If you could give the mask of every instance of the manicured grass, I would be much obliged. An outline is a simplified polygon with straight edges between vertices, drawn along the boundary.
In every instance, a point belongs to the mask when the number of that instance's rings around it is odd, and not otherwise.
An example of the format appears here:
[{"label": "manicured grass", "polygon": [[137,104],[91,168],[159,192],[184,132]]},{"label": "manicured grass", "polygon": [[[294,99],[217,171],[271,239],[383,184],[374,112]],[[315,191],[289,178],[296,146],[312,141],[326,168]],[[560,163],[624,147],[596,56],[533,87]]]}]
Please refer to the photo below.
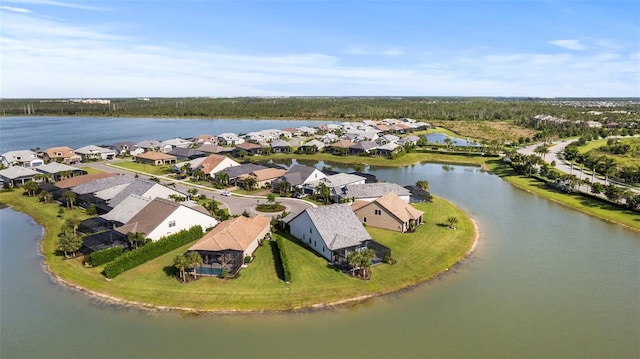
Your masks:
[{"label": "manicured grass", "polygon": [[423,162],[443,163],[465,165],[479,166],[485,162],[488,158],[477,156],[471,156],[428,153],[412,152],[403,155],[395,159],[389,159],[385,157],[340,156],[327,153],[306,154],[274,154],[267,157],[271,159],[295,159],[303,161],[320,161],[337,163],[354,164],[358,163],[362,164],[378,166],[401,167]]},{"label": "manicured grass", "polygon": [[92,174],[103,173],[103,171],[90,167],[81,167],[79,168],[87,172],[87,174]]},{"label": "manicured grass", "polygon": [[595,199],[575,194],[569,194],[561,193],[545,187],[544,183],[534,178],[521,176],[516,173],[508,166],[503,164],[498,161],[491,161],[486,164],[491,171],[499,176],[506,181],[517,187],[535,194],[562,204],[587,214],[592,215],[605,220],[621,224],[633,230],[640,231],[640,214],[619,207],[604,201],[600,201]]},{"label": "manicured grass", "polygon": [[[433,277],[458,261],[470,248],[476,234],[471,221],[463,211],[446,201],[436,198],[434,202],[416,205],[425,212],[426,223],[414,233],[404,234],[367,227],[373,238],[392,249],[392,255],[398,262],[393,265],[383,264],[374,267],[371,281],[364,281],[350,277],[329,267],[327,261],[309,250],[297,240],[290,238],[285,242],[292,273],[292,283],[286,284],[278,275],[271,247],[267,241],[256,250],[254,261],[246,268],[242,269],[238,278],[225,280],[207,277],[184,284],[179,283],[173,274],[172,262],[176,255],[184,253],[189,244],[124,273],[109,282],[100,273],[102,268],[83,268],[80,259],[66,260],[54,254],[56,234],[50,229],[42,242],[46,260],[52,271],[70,283],[102,294],[149,305],[210,310],[235,311],[286,310],[336,302],[361,296],[394,291],[415,284]],[[14,193],[1,193],[0,201],[29,214],[48,228],[59,228],[61,220],[56,217],[58,206],[52,205],[40,206],[35,198],[25,198]],[[449,216],[459,217],[458,230],[449,230],[443,224]]]},{"label": "manicured grass", "polygon": [[121,162],[111,163],[110,165],[114,167],[118,167],[127,170],[146,173],[154,175],[164,175],[168,174],[166,170],[168,166],[154,166],[146,164],[130,161]]}]

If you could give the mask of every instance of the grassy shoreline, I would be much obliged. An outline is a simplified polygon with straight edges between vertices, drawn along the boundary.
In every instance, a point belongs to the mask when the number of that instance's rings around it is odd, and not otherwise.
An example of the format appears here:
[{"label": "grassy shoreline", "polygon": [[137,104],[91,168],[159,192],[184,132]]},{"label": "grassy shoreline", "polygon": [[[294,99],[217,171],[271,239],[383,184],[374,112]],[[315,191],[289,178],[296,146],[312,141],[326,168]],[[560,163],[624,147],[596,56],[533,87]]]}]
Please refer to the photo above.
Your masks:
[{"label": "grassy shoreline", "polygon": [[[374,239],[392,248],[394,258],[399,262],[394,265],[381,265],[373,268],[373,278],[369,281],[361,281],[329,268],[326,261],[307,249],[300,242],[290,239],[286,241],[287,250],[290,254],[293,276],[291,283],[286,283],[277,276],[269,242],[258,248],[254,262],[247,268],[243,269],[239,278],[230,280],[203,278],[183,285],[166,272],[176,254],[186,251],[187,245],[127,272],[109,281],[100,274],[101,268],[84,268],[80,259],[63,260],[61,256],[55,254],[55,246],[60,218],[56,217],[59,206],[53,204],[41,205],[37,199],[22,196],[21,191],[0,193],[0,202],[11,205],[14,209],[29,215],[45,229],[40,247],[48,271],[60,282],[98,298],[123,305],[130,305],[148,309],[206,312],[253,312],[305,310],[343,304],[397,291],[413,286],[438,276],[467,256],[473,248],[478,236],[477,227],[464,211],[443,199],[436,198],[433,203],[419,204],[419,209],[426,211],[427,223],[420,227],[416,233],[403,234],[367,227]],[[447,229],[444,223],[449,216],[459,217],[458,229],[454,231]],[[81,218],[82,210],[66,211],[65,216],[75,215]]]}]

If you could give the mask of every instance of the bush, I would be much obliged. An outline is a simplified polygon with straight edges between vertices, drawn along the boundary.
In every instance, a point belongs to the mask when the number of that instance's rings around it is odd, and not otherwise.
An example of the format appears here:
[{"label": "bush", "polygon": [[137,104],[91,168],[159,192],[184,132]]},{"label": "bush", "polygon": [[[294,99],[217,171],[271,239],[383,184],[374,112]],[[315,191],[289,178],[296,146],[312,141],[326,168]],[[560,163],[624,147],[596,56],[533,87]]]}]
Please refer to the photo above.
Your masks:
[{"label": "bush", "polygon": [[249,264],[251,261],[251,256],[245,256],[244,259],[244,264]]},{"label": "bush", "polygon": [[105,267],[103,274],[108,278],[113,278],[126,271],[169,252],[198,239],[203,236],[202,228],[197,225],[187,230],[183,230],[170,236],[164,237],[155,242],[152,242],[132,251],[126,253],[116,259]]},{"label": "bush", "polygon": [[291,276],[290,267],[288,261],[288,259],[284,245],[284,239],[280,236],[276,236],[276,242],[279,253],[283,271],[284,280],[287,282],[291,282]]},{"label": "bush", "polygon": [[112,261],[123,254],[123,249],[119,247],[113,247],[107,249],[101,250],[91,253],[89,257],[89,261],[93,267],[98,266]]}]

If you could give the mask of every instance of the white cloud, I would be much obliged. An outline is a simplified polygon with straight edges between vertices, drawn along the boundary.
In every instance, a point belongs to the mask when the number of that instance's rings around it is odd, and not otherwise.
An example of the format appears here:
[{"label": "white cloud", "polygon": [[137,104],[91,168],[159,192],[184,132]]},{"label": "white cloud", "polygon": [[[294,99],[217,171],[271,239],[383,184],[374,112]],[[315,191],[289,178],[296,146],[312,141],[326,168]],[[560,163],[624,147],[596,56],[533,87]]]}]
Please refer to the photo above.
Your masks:
[{"label": "white cloud", "polygon": [[13,7],[7,6],[0,6],[0,10],[4,10],[19,13],[31,13],[32,11],[28,9],[24,8]]},{"label": "white cloud", "polygon": [[84,10],[99,11],[104,11],[104,8],[89,5],[81,4],[83,3],[66,2],[50,0],[4,0],[9,3],[23,4],[36,5],[69,8]]},{"label": "white cloud", "polygon": [[568,39],[566,40],[557,40],[549,41],[550,44],[570,50],[583,50],[587,49],[587,46],[583,44],[578,40],[574,40]]},{"label": "white cloud", "polygon": [[[144,43],[134,37],[119,35],[104,26],[74,26],[25,14],[8,12],[0,25],[0,45],[2,52],[0,93],[2,97],[77,97],[80,92],[89,97],[188,96],[348,95],[397,96],[407,95],[472,96],[640,96],[637,84],[640,80],[637,62],[639,53],[625,54],[622,50],[595,53],[577,52],[558,54],[516,52],[498,53],[488,48],[461,51],[440,56],[434,54],[401,64],[371,65],[364,56],[358,64],[346,66],[337,55],[319,53],[300,53],[260,54],[238,53],[227,50],[192,50],[175,44],[157,43]],[[389,49],[376,52],[353,48],[357,54],[400,54],[402,49]]]},{"label": "white cloud", "polygon": [[354,55],[362,55],[385,56],[392,57],[404,55],[405,51],[401,48],[393,47],[395,48],[381,49],[369,49],[362,47],[352,47],[346,51],[347,54]]}]

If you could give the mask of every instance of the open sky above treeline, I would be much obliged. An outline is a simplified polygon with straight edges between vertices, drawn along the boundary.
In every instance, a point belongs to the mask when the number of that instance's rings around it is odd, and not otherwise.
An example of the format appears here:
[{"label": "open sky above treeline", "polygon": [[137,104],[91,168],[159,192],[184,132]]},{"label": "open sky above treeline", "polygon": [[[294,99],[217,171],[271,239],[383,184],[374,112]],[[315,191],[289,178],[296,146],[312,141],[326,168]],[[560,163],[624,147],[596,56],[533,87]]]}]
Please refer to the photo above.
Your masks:
[{"label": "open sky above treeline", "polygon": [[546,0],[514,1],[502,0],[458,1],[312,0],[307,1],[255,0],[183,1],[151,0],[86,1],[71,0],[3,0],[0,6],[0,98],[57,98],[235,96],[521,96],[546,97],[640,97],[640,2],[635,0],[565,1]]}]

